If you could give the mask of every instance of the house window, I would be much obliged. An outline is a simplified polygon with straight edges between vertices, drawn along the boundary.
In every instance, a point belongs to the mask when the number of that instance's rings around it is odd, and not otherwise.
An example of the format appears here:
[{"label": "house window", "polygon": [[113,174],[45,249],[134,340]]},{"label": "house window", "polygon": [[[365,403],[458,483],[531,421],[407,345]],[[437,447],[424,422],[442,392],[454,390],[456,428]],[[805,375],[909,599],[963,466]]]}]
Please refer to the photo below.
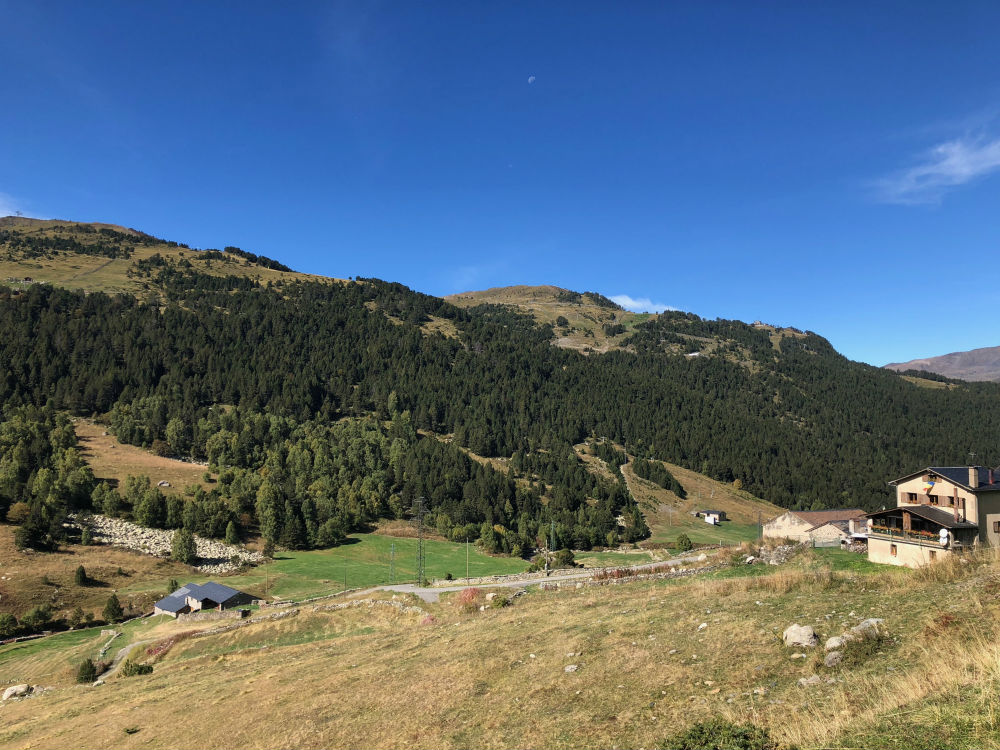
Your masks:
[{"label": "house window", "polygon": [[891,544],[890,547],[890,552],[891,556],[897,556],[897,545],[895,544]]},{"label": "house window", "polygon": [[939,505],[939,496],[934,494],[930,494],[932,495],[928,495],[929,501],[931,505]]},{"label": "house window", "polygon": [[1000,533],[1000,521],[994,521],[993,524],[993,532],[996,533]]},{"label": "house window", "polygon": [[912,492],[907,492],[909,493],[905,493],[905,502],[916,503],[917,501],[917,494]]},{"label": "house window", "polygon": [[955,504],[955,497],[952,496],[948,498],[948,502],[949,506],[954,506]]}]

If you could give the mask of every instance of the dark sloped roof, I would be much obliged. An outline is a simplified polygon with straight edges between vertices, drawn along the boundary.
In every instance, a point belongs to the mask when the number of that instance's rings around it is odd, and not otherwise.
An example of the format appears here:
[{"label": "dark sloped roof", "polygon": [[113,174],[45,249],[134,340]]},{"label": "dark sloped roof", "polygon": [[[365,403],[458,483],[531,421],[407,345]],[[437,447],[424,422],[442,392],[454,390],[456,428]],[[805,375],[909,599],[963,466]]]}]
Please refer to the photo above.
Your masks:
[{"label": "dark sloped roof", "polygon": [[164,611],[176,613],[187,606],[185,597],[183,595],[179,596],[172,594],[161,599],[154,604],[154,607]]},{"label": "dark sloped roof", "polygon": [[870,518],[882,517],[897,513],[901,515],[904,510],[916,516],[950,529],[977,529],[978,525],[967,521],[955,521],[953,512],[949,512],[942,509],[923,505],[909,505],[866,514]]},{"label": "dark sloped roof", "polygon": [[973,492],[983,492],[1000,491],[1000,471],[992,470],[994,483],[990,485],[990,467],[975,466],[978,476],[978,487],[972,488],[969,483],[969,466],[957,466],[955,467],[928,467],[891,481],[889,484],[893,486],[926,473],[933,473],[956,485]]},{"label": "dark sloped roof", "polygon": [[813,528],[835,521],[845,521],[850,519],[865,516],[865,511],[859,508],[853,508],[849,509],[840,509],[817,511],[788,511],[803,521],[811,524]]},{"label": "dark sloped roof", "polygon": [[162,599],[156,602],[154,606],[164,611],[177,612],[186,606],[186,598],[190,597],[200,601],[210,600],[218,604],[222,604],[241,593],[236,589],[213,582],[208,582],[204,584],[196,584],[192,583],[186,584]]},{"label": "dark sloped roof", "polygon": [[207,582],[204,584],[187,584],[190,591],[188,595],[200,601],[208,599],[221,604],[239,594],[240,592],[230,587],[213,582]]}]

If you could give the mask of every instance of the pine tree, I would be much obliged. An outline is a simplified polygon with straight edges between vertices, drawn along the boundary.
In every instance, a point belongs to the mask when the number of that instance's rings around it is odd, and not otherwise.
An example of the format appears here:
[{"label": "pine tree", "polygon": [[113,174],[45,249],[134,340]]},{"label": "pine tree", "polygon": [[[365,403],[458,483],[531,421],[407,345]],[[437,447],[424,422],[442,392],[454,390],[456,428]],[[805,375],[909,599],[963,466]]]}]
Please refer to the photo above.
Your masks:
[{"label": "pine tree", "polygon": [[171,555],[172,559],[185,564],[189,564],[193,563],[197,556],[196,545],[192,532],[185,527],[174,532],[172,542]]},{"label": "pine tree", "polygon": [[103,611],[103,617],[107,622],[112,623],[120,621],[124,617],[124,612],[120,602],[116,595],[112,594],[107,601]]},{"label": "pine tree", "polygon": [[235,524],[231,519],[226,528],[225,540],[227,544],[234,545],[238,545],[240,541],[239,535]]},{"label": "pine tree", "polygon": [[74,581],[77,586],[84,586],[88,585],[89,581],[87,574],[83,565],[79,565],[75,572]]}]

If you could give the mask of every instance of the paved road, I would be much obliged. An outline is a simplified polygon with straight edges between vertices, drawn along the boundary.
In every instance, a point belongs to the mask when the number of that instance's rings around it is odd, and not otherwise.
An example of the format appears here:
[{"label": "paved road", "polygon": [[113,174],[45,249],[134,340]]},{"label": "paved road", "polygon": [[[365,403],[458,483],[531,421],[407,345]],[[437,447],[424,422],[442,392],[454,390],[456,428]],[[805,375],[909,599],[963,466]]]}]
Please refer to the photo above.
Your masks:
[{"label": "paved road", "polygon": [[[441,593],[459,591],[472,585],[478,588],[523,588],[556,582],[588,580],[593,577],[595,569],[572,569],[567,571],[555,572],[549,576],[525,580],[519,579],[479,584],[457,584],[448,586],[421,587],[414,584],[401,584],[377,586],[358,592],[353,592],[351,596],[360,596],[380,591],[388,591],[414,594],[423,600],[430,603],[438,602]],[[680,565],[699,561],[699,555],[692,555],[659,562],[654,562],[622,567],[639,572],[665,565]]]}]

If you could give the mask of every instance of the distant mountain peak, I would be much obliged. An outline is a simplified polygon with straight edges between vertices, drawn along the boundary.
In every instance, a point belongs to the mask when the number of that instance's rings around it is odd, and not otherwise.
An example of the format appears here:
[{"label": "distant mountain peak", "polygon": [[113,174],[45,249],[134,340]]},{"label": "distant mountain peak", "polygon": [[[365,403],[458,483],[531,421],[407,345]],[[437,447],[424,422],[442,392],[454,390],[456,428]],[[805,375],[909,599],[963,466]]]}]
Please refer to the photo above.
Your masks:
[{"label": "distant mountain peak", "polygon": [[979,348],[962,352],[956,352],[932,357],[915,359],[907,362],[886,364],[884,368],[896,371],[917,370],[931,372],[948,377],[970,381],[1000,381],[1000,346]]}]

